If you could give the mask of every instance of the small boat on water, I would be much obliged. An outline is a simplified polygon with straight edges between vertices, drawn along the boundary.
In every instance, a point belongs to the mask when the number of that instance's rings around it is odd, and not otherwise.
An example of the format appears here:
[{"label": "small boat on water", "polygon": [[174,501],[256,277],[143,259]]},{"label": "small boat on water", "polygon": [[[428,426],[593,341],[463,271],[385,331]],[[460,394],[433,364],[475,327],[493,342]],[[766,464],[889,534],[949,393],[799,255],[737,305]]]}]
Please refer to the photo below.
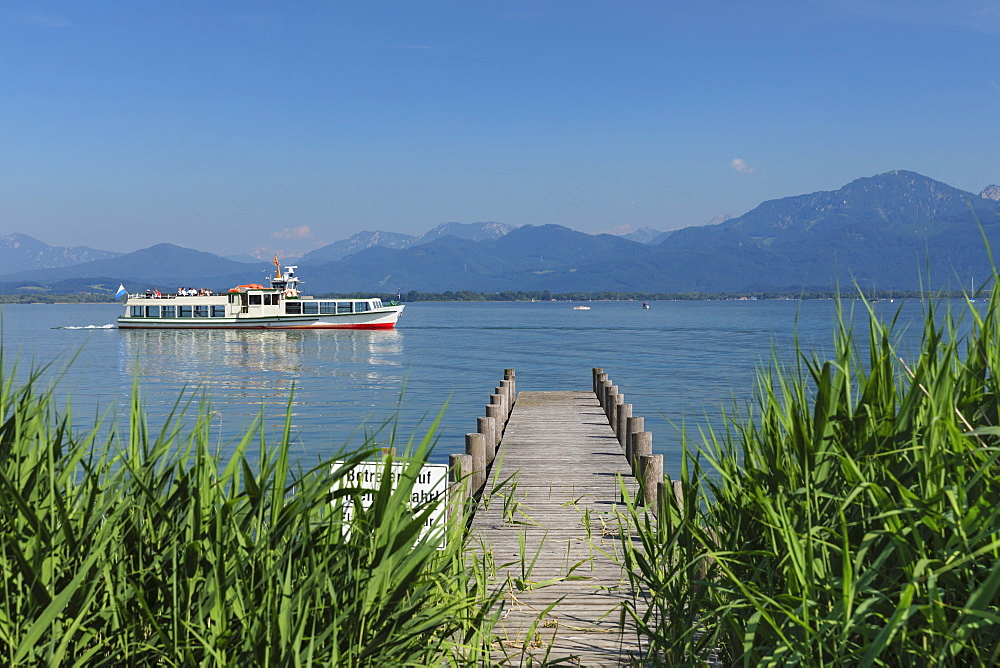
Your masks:
[{"label": "small boat on water", "polygon": [[269,288],[259,284],[239,285],[222,294],[214,294],[210,291],[181,289],[175,295],[150,291],[128,295],[124,314],[117,319],[118,328],[126,329],[392,329],[405,306],[391,302],[386,306],[379,298],[352,299],[317,298],[300,294],[297,286],[301,281],[295,274],[296,266],[286,266],[283,274],[275,257],[275,276],[269,280]]},{"label": "small boat on water", "polygon": [[591,308],[592,307],[581,305],[579,305],[572,308],[575,310],[590,310]]},{"label": "small boat on water", "polygon": [[650,307],[649,303],[647,302],[643,302],[642,307],[644,309],[649,309]]}]

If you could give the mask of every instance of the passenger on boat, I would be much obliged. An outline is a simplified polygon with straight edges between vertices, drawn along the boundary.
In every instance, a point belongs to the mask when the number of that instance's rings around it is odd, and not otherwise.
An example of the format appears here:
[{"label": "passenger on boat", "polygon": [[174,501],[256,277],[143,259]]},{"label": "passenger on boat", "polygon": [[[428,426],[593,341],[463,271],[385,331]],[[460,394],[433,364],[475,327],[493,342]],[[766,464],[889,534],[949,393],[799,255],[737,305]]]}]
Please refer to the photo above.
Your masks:
[{"label": "passenger on boat", "polygon": [[150,289],[146,289],[145,293],[145,297],[147,298],[151,298],[152,296],[152,290]]}]

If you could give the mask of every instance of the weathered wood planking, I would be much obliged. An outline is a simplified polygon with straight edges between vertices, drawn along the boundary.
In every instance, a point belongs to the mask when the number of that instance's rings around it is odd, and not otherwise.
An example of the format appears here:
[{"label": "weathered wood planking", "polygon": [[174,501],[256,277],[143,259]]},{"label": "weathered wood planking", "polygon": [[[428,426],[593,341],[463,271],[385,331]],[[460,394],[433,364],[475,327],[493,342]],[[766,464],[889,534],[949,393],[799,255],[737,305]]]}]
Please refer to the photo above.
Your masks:
[{"label": "weathered wood planking", "polygon": [[[534,662],[564,661],[588,666],[629,664],[629,657],[637,651],[634,632],[622,632],[623,602],[631,598],[628,579],[611,556],[619,552],[620,481],[624,479],[631,495],[636,490],[617,439],[593,392],[519,392],[482,502],[477,510],[472,527],[473,544],[488,553],[497,567],[492,586],[503,589],[507,607],[501,625],[502,646],[494,650],[493,662],[521,664],[530,656]],[[513,479],[491,496],[489,488],[512,475]],[[539,621],[539,614],[554,603],[554,607]],[[581,580],[560,580],[568,576],[583,576]]]}]

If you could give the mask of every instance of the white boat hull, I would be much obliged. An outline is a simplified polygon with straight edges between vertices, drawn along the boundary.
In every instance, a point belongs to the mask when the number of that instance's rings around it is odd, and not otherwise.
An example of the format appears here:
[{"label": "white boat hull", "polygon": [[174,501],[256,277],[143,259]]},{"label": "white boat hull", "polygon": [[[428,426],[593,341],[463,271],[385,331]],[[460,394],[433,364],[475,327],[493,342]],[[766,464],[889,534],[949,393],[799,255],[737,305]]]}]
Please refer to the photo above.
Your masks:
[{"label": "white boat hull", "polygon": [[117,321],[119,329],[393,329],[404,306],[388,306],[381,309],[354,314],[304,315],[287,315],[255,317],[175,318],[134,318],[127,316],[120,316]]}]

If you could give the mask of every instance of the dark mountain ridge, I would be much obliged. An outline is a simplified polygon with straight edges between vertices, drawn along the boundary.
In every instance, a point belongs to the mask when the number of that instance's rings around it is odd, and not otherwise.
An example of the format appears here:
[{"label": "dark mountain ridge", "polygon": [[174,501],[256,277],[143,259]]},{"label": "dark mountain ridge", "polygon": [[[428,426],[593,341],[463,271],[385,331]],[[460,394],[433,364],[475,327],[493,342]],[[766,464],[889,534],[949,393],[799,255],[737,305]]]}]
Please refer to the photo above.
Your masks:
[{"label": "dark mountain ridge", "polygon": [[[676,230],[655,246],[612,235],[589,235],[557,225],[511,227],[490,223],[445,223],[419,238],[380,232],[355,235],[354,252],[326,262],[319,250],[301,259],[301,275],[308,293],[413,290],[428,292],[529,290],[570,291],[716,292],[828,290],[857,283],[864,289],[958,288],[984,284],[992,273],[984,239],[994,248],[1000,248],[1000,201],[960,190],[912,172],[896,171],[855,180],[839,189],[767,201],[743,215],[716,224]],[[238,283],[261,282],[273,268],[265,261],[256,267],[165,243],[127,255],[65,267],[0,276],[6,291],[70,280],[117,276],[138,286],[166,289],[187,285],[224,289]]]},{"label": "dark mountain ridge", "polygon": [[[682,269],[673,276],[682,285],[686,282],[678,274],[700,267],[701,284],[713,290],[762,289],[799,289],[850,286],[854,280],[867,289],[875,286],[917,289],[929,268],[933,286],[957,288],[969,279],[961,278],[970,274],[985,278],[990,272],[983,234],[995,248],[1000,241],[1000,204],[911,172],[897,171],[853,181],[839,190],[766,201],[748,213],[715,226],[685,228],[674,233],[660,244],[663,262]],[[719,275],[708,281],[704,262],[733,266],[733,276]]]}]

